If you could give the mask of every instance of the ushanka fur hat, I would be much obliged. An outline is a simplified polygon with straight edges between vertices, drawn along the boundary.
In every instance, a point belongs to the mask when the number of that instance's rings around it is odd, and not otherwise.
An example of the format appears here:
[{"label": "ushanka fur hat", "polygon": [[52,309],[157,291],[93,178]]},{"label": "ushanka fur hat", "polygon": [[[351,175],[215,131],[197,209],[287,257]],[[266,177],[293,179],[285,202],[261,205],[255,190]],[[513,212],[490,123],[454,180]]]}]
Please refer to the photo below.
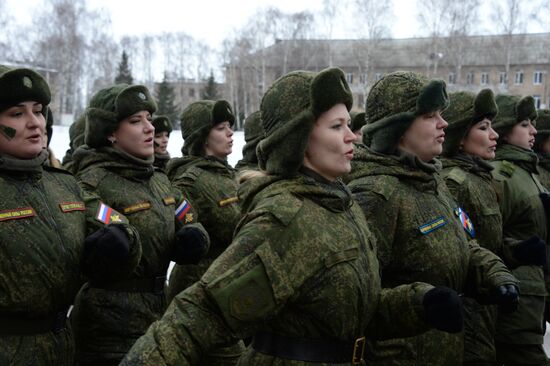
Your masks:
[{"label": "ushanka fur hat", "polygon": [[443,155],[450,156],[456,155],[459,152],[461,140],[465,137],[471,126],[487,118],[492,121],[498,113],[498,109],[493,92],[489,89],[483,89],[476,95],[470,92],[459,92],[451,93],[449,97],[450,101],[449,107],[443,112],[442,116],[449,124],[445,131],[445,140],[443,146]]},{"label": "ushanka fur hat", "polygon": [[527,96],[522,98],[517,96],[498,94],[495,99],[498,106],[499,112],[493,123],[493,129],[495,129],[500,136],[501,140],[513,127],[516,124],[529,118],[534,125],[537,118],[537,112],[534,99],[532,96]]},{"label": "ushanka fur hat", "polygon": [[398,71],[386,75],[374,84],[368,95],[366,105],[366,125],[363,129],[363,142],[374,150],[384,154],[393,154],[396,150],[400,139],[413,122],[415,118],[424,114],[447,108],[449,103],[444,80],[429,80],[417,73]]},{"label": "ushanka fur hat", "polygon": [[182,113],[180,119],[181,133],[184,140],[184,144],[182,151],[185,155],[200,156],[205,156],[205,151],[204,147],[210,130],[216,125],[223,122],[229,122],[232,127],[235,119],[231,106],[226,100],[210,101],[212,100],[202,100],[190,104]]},{"label": "ushanka fur hat", "polygon": [[291,176],[297,173],[303,162],[309,136],[317,118],[337,104],[343,103],[349,111],[353,101],[350,89],[345,79],[344,73],[339,68],[329,68],[318,73],[303,71],[297,71],[289,73],[276,80],[263,96],[260,109],[262,123],[267,136],[258,144],[257,151],[259,168],[273,175]]},{"label": "ushanka fur hat", "polygon": [[536,124],[537,133],[535,136],[535,143],[533,148],[535,151],[539,151],[542,149],[542,145],[547,138],[550,137],[550,109],[539,109],[536,114],[538,114]]},{"label": "ushanka fur hat", "polygon": [[265,132],[262,125],[260,115],[260,111],[256,111],[251,114],[245,119],[244,128],[244,132],[245,144],[242,150],[243,156],[243,160],[252,163],[257,163],[256,148],[258,144],[265,136]]},{"label": "ushanka fur hat", "polygon": [[14,69],[0,64],[0,111],[3,111],[22,102],[29,101],[40,102],[43,106],[42,113],[46,119],[48,114],[47,107],[51,100],[51,96],[50,89],[45,79],[39,74],[31,69],[21,68]]},{"label": "ushanka fur hat", "polygon": [[121,121],[137,112],[145,110],[152,114],[156,111],[157,107],[156,103],[147,88],[142,85],[136,85],[118,84],[103,89],[97,92],[92,98],[86,111],[85,143],[89,146],[95,148],[109,145],[108,137],[117,129]]},{"label": "ushanka fur hat", "polygon": [[167,132],[169,135],[172,131],[172,125],[169,118],[167,116],[161,115],[154,118],[152,123],[155,128],[155,135],[156,133]]},{"label": "ushanka fur hat", "polygon": [[350,114],[351,120],[350,129],[354,132],[357,130],[361,129],[366,123],[365,117],[365,113],[364,111],[362,112],[351,112]]}]

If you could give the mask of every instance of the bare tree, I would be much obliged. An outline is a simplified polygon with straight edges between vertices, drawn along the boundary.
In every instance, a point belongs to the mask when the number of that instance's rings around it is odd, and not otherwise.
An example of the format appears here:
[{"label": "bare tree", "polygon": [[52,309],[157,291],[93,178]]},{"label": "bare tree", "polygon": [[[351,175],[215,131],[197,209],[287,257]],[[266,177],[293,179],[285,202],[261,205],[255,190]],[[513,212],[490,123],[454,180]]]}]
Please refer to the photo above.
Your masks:
[{"label": "bare tree", "polygon": [[447,30],[447,21],[449,17],[449,9],[454,0],[418,0],[418,19],[423,28],[427,30],[430,38],[430,48],[427,53],[426,58],[426,70],[428,76],[437,75],[437,71],[440,60],[443,56],[441,39],[445,34]]},{"label": "bare tree", "polygon": [[[334,25],[341,10],[342,2],[337,0],[323,0],[323,7],[320,15],[323,31],[320,32],[325,39],[331,40],[333,36]],[[328,67],[333,67],[333,57],[332,42],[327,42]]]}]

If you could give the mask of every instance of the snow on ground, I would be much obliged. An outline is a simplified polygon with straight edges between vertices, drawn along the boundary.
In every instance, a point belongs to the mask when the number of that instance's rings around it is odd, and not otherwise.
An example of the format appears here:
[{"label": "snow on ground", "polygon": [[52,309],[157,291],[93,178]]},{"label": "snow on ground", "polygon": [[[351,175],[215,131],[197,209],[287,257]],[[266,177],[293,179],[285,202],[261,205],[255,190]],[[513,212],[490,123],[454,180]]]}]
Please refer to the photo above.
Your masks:
[{"label": "snow on ground", "polygon": [[[54,125],[54,131],[50,145],[56,157],[61,161],[69,147],[70,140],[69,135],[69,126],[62,126]],[[244,138],[244,134],[241,130],[234,133],[233,140],[233,153],[228,157],[228,161],[233,167],[242,157],[242,148],[245,143]],[[181,157],[181,148],[183,145],[183,139],[179,130],[175,130],[170,135],[168,149],[172,157]]]}]

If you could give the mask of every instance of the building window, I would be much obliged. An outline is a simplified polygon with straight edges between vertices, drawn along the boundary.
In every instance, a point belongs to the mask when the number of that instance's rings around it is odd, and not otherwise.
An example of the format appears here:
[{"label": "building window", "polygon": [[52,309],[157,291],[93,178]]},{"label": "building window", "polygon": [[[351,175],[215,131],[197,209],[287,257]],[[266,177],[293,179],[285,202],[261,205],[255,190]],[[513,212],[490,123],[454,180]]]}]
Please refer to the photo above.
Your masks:
[{"label": "building window", "polygon": [[346,80],[348,83],[349,84],[353,84],[353,73],[346,73]]},{"label": "building window", "polygon": [[466,79],[466,84],[468,85],[472,85],[474,82],[474,73],[475,72],[471,71],[467,74]]},{"label": "building window", "polygon": [[195,89],[191,88],[190,90],[189,88],[189,97],[195,97]]},{"label": "building window", "polygon": [[539,95],[533,95],[533,96],[535,103],[536,108],[539,109],[541,108],[541,96]]},{"label": "building window", "polygon": [[456,83],[456,73],[452,72],[453,73],[449,73],[448,78],[448,83],[451,85]]},{"label": "building window", "polygon": [[383,74],[381,73],[376,73],[375,76],[375,81],[378,81],[382,78]]},{"label": "building window", "polygon": [[536,85],[541,85],[543,81],[543,75],[542,71],[535,71],[533,75],[533,84]]},{"label": "building window", "polygon": [[521,70],[517,70],[515,74],[515,84],[518,85],[523,84],[523,71]]},{"label": "building window", "polygon": [[507,76],[506,72],[500,72],[499,77],[499,83],[502,85],[506,85],[507,83]]},{"label": "building window", "polygon": [[482,74],[481,72],[480,83],[482,85],[488,85],[489,83],[489,73],[485,72],[483,72]]},{"label": "building window", "polygon": [[368,81],[367,74],[368,73],[361,73],[359,76],[359,83],[363,85],[367,84],[367,79]]}]

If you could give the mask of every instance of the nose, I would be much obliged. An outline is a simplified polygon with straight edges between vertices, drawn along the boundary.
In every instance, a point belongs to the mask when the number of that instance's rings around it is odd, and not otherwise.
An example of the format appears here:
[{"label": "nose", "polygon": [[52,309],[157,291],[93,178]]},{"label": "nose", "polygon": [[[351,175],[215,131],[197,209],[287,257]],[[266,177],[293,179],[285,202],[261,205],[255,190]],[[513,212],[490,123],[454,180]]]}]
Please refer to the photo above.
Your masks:
[{"label": "nose", "polygon": [[27,124],[26,122],[27,128],[33,129],[39,127],[44,127],[41,129],[45,129],[45,120],[43,115],[42,114],[36,115],[31,111],[31,113],[28,113]]},{"label": "nose", "polygon": [[499,136],[499,135],[492,127],[490,130],[490,139],[493,140],[498,140]]},{"label": "nose", "polygon": [[537,131],[535,127],[531,125],[531,135],[536,135],[537,133]]},{"label": "nose", "polygon": [[438,128],[440,129],[444,129],[448,127],[448,123],[439,113],[438,118]]},{"label": "nose", "polygon": [[230,137],[233,136],[234,132],[231,127],[228,127],[227,135]]},{"label": "nose", "polygon": [[148,133],[153,132],[154,134],[155,128],[152,123],[152,122],[147,119],[145,119],[144,130],[145,133]]},{"label": "nose", "polygon": [[358,137],[346,124],[345,131],[344,142],[347,143],[351,143],[355,142],[358,138]]}]

